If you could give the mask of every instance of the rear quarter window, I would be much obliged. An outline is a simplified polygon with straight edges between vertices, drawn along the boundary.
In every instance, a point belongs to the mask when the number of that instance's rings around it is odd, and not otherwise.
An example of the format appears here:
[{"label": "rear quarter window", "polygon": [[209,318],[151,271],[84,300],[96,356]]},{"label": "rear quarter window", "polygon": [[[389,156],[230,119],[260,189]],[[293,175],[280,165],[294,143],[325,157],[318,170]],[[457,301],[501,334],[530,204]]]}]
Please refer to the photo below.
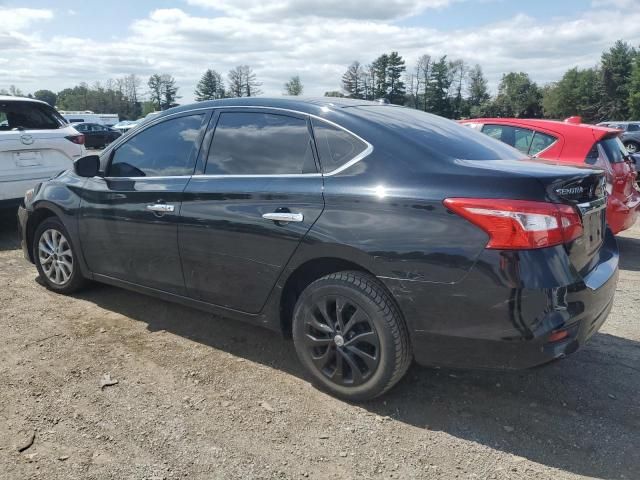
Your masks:
[{"label": "rear quarter window", "polygon": [[33,102],[8,101],[0,103],[0,130],[5,130],[22,129],[29,130],[58,129],[62,127],[64,123],[58,113],[52,108],[47,105]]},{"label": "rear quarter window", "polygon": [[323,173],[331,172],[339,168],[355,158],[362,153],[368,148],[367,144],[347,131],[320,120],[312,119],[313,130],[317,148]]}]

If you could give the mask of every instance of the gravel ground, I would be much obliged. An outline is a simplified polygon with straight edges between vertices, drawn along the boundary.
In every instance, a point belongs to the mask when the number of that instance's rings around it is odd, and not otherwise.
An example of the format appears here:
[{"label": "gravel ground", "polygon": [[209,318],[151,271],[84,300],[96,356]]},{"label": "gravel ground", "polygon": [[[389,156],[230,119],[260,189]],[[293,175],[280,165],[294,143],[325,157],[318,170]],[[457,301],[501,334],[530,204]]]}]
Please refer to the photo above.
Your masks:
[{"label": "gravel ground", "polygon": [[[460,371],[412,367],[406,378],[384,398],[362,405],[350,405],[315,390],[302,376],[291,342],[263,330],[112,287],[96,285],[72,297],[56,296],[38,283],[35,268],[23,259],[16,236],[13,213],[0,218],[0,479],[147,479],[450,478],[508,479],[640,478],[640,227],[620,236],[622,269],[614,309],[605,325],[586,347],[569,358],[542,368],[515,373]],[[100,387],[106,373],[117,384]]]}]

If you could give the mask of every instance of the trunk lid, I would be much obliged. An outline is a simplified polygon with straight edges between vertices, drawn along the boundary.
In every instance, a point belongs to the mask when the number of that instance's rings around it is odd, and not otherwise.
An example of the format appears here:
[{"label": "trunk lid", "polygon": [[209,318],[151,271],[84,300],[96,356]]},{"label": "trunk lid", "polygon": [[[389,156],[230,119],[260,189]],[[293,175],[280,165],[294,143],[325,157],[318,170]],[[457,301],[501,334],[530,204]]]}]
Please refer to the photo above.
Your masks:
[{"label": "trunk lid", "polygon": [[[489,170],[497,177],[494,181],[505,182],[501,189],[505,192],[501,195],[516,199],[542,201],[570,205],[579,212],[583,226],[583,235],[571,242],[564,245],[573,265],[580,274],[586,276],[599,262],[599,250],[603,245],[606,229],[606,211],[607,201],[606,178],[602,170],[587,166],[560,164],[543,160],[496,160],[494,161],[464,161],[464,165],[475,167],[472,176],[487,175]],[[529,177],[531,181],[523,182],[523,177]],[[532,184],[533,179],[538,182]]]}]

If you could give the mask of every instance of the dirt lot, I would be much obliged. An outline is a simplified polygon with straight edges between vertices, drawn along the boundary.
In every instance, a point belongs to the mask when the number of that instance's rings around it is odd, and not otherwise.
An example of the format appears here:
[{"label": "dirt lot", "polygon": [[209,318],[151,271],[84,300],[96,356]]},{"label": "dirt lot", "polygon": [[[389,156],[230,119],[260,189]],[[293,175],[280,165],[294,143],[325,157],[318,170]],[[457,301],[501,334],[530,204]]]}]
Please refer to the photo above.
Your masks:
[{"label": "dirt lot", "polygon": [[[620,237],[622,268],[616,302],[608,321],[587,347],[565,360],[543,368],[517,373],[473,372],[413,367],[405,379],[385,398],[363,405],[350,405],[314,390],[301,374],[291,342],[269,332],[115,288],[97,285],[73,297],[56,296],[36,282],[36,269],[21,257],[12,214],[0,219],[0,479],[136,479],[461,478],[621,478],[640,479],[640,227]],[[101,388],[101,379],[106,372],[119,383]]]}]

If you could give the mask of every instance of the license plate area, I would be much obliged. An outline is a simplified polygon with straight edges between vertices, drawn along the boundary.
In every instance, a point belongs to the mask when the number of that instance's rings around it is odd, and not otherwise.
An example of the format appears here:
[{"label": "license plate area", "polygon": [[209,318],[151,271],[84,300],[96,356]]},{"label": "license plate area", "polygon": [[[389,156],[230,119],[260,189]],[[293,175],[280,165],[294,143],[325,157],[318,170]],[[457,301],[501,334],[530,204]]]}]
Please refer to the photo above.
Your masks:
[{"label": "license plate area", "polygon": [[583,236],[585,249],[588,255],[594,254],[602,245],[606,229],[605,213],[605,209],[598,209],[585,212],[582,214],[583,226]]},{"label": "license plate area", "polygon": [[14,162],[17,167],[27,167],[38,166],[42,165],[42,157],[41,152],[37,151],[23,151],[19,152],[14,152]]}]

